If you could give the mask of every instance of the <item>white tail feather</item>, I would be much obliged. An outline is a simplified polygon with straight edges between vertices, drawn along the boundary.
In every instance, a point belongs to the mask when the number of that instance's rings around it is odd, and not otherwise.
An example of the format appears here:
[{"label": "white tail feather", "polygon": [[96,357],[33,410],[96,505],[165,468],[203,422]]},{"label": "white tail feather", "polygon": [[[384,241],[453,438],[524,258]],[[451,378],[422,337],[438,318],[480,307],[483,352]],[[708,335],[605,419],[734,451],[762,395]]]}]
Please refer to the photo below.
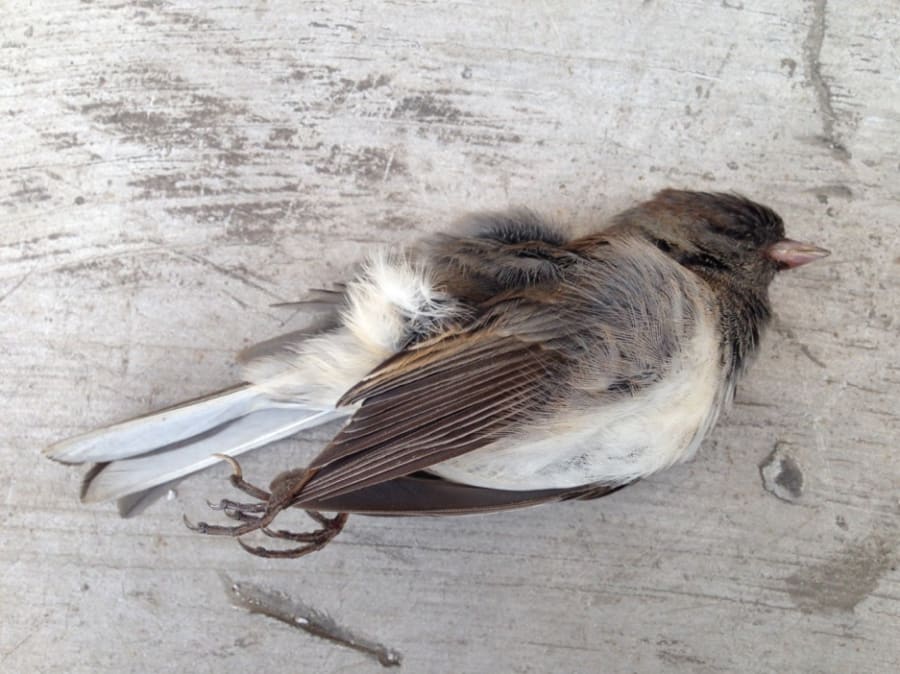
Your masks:
[{"label": "white tail feather", "polygon": [[235,456],[294,434],[301,430],[317,426],[347,415],[345,410],[318,410],[294,406],[268,409],[253,412],[189,441],[142,456],[115,461],[103,469],[86,485],[82,498],[82,502],[92,502],[128,496],[186,476],[221,461],[212,454]]},{"label": "white tail feather", "polygon": [[124,459],[140,455],[156,449],[197,435],[226,422],[246,415],[258,409],[272,406],[273,402],[262,394],[256,386],[242,385],[201,398],[184,402],[157,412],[132,419],[65,440],[47,447],[44,451],[49,458],[65,463],[104,462]]}]

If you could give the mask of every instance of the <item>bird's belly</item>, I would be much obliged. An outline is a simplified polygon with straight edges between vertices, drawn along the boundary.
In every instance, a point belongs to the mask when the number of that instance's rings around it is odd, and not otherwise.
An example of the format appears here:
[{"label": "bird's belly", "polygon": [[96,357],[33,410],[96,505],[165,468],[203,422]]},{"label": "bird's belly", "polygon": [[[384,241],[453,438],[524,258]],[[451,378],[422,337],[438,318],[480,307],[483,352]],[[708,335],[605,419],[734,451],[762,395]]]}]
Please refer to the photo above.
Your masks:
[{"label": "bird's belly", "polygon": [[572,487],[596,483],[612,485],[623,484],[648,475],[691,457],[717,418],[725,390],[718,361],[718,349],[705,339],[694,340],[691,357],[683,358],[679,370],[637,396],[602,405],[598,409],[562,414],[548,423],[431,467],[430,472],[449,480],[488,488],[518,490]]}]

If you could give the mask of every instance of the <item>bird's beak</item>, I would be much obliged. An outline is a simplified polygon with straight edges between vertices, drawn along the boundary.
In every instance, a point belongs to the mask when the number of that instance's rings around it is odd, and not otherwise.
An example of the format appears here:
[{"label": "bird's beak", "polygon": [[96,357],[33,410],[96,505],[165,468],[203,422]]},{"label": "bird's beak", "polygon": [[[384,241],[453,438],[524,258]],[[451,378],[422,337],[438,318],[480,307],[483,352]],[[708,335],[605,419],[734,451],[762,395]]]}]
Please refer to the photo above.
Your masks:
[{"label": "bird's beak", "polygon": [[828,256],[830,251],[813,245],[788,239],[784,239],[770,246],[767,251],[767,257],[778,263],[783,268],[795,268]]}]

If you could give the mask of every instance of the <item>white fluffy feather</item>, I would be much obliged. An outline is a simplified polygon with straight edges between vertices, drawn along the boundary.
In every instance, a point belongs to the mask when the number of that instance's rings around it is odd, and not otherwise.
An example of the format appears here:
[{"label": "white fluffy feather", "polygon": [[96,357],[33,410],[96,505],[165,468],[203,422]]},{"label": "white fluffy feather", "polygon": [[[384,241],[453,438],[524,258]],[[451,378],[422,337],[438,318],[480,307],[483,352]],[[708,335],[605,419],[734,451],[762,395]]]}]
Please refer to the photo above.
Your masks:
[{"label": "white fluffy feather", "polygon": [[345,304],[341,312],[341,326],[327,333],[301,342],[280,354],[251,361],[245,366],[244,377],[275,398],[292,400],[319,406],[333,406],[342,394],[362,379],[379,364],[402,348],[418,326],[437,326],[452,320],[459,308],[439,291],[423,266],[408,252],[393,253],[382,251],[370,257],[357,277],[347,285]]}]

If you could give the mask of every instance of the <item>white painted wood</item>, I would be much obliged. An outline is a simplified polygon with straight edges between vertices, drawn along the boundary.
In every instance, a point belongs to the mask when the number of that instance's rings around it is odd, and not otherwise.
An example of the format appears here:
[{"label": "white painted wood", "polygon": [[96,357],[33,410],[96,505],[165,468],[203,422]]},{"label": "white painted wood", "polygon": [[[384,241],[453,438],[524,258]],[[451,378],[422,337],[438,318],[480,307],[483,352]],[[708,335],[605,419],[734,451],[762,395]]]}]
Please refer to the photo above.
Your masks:
[{"label": "white painted wood", "polygon": [[[0,13],[0,394],[5,414],[0,430],[0,670],[12,672],[116,672],[379,671],[366,657],[230,607],[216,571],[286,591],[403,653],[407,672],[897,671],[900,667],[900,525],[900,375],[898,231],[900,107],[897,2],[758,1],[605,3],[275,2],[33,2],[6,0]],[[466,210],[524,204],[588,224],[666,185],[743,192],[777,208],[792,235],[833,249],[830,260],[784,275],[773,290],[779,321],[735,404],[694,460],[607,499],[485,517],[395,520],[352,518],[347,531],[326,551],[298,561],[259,560],[231,543],[186,531],[180,515],[204,516],[203,498],[230,495],[224,467],[179,486],[177,497],[132,520],[120,520],[113,505],[78,505],[79,471],[43,460],[40,448],[62,437],[227,385],[237,374],[231,354],[249,343],[304,325],[302,315],[269,306],[335,280],[372,243],[401,241],[442,227]],[[322,429],[245,462],[247,475],[260,481],[304,461],[329,435]],[[778,444],[803,476],[798,496],[788,503],[765,489],[758,469]]]}]

